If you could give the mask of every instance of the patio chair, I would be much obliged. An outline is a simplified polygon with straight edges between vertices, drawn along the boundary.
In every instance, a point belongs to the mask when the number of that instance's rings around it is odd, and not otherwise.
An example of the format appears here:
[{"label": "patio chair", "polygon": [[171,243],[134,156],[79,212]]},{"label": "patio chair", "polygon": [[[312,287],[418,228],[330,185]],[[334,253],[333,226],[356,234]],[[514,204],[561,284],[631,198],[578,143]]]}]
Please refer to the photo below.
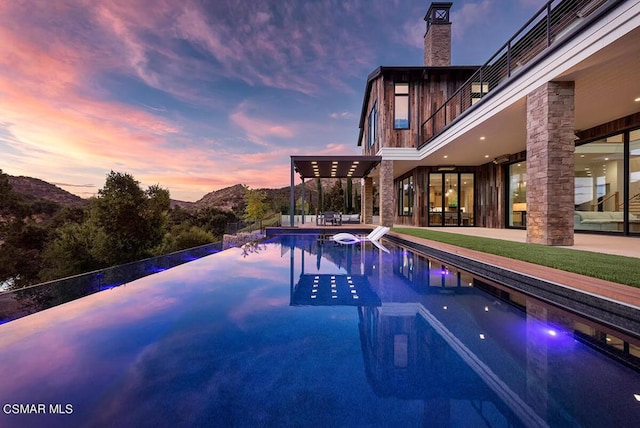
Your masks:
[{"label": "patio chair", "polygon": [[326,225],[330,224],[331,225],[342,225],[341,219],[341,215],[340,213],[332,212],[325,212],[324,215],[324,224]]},{"label": "patio chair", "polygon": [[367,241],[371,242],[386,253],[389,253],[389,250],[385,248],[382,244],[378,242],[391,228],[383,226],[378,226],[370,233],[366,237],[362,237],[355,235],[351,233],[343,232],[332,236],[331,239],[335,242],[341,244],[354,244]]}]

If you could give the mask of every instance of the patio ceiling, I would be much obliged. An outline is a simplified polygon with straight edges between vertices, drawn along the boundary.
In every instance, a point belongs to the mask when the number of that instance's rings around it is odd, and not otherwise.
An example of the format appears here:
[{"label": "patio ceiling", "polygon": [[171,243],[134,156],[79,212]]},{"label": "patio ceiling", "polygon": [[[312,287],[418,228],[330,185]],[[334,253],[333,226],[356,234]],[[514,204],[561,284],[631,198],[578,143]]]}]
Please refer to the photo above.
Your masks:
[{"label": "patio ceiling", "polygon": [[293,169],[303,178],[362,178],[367,176],[380,162],[382,158],[378,156],[291,156]]}]

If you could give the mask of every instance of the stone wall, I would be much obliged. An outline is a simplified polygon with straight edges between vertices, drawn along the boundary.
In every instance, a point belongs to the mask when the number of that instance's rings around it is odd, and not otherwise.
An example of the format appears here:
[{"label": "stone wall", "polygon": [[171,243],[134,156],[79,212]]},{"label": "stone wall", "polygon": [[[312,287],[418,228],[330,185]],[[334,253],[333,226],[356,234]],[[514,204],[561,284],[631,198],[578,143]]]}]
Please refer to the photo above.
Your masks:
[{"label": "stone wall", "polygon": [[575,148],[574,121],[574,82],[550,82],[529,93],[527,97],[527,242],[548,245],[573,245],[574,235],[573,223],[574,201],[574,152]]},{"label": "stone wall", "polygon": [[365,224],[373,224],[373,181],[371,177],[364,178],[364,180],[361,194],[362,196],[361,211],[361,217]]},{"label": "stone wall", "polygon": [[261,239],[265,237],[264,233],[258,230],[251,232],[242,232],[234,235],[228,234],[223,234],[223,249],[226,249],[234,247],[240,247],[244,244]]},{"label": "stone wall", "polygon": [[380,224],[384,226],[392,227],[394,223],[395,209],[394,173],[393,161],[389,160],[383,160],[381,163],[381,167],[379,180],[380,192]]}]

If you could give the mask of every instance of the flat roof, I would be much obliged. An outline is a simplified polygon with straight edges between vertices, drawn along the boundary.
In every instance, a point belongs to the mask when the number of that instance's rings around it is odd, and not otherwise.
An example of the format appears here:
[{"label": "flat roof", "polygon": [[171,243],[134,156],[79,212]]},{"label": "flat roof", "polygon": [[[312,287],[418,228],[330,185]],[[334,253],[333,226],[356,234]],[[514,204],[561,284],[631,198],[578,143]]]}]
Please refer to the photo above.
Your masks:
[{"label": "flat roof", "polygon": [[367,176],[383,159],[379,156],[329,156],[324,155],[320,156],[291,156],[293,166],[296,172],[303,178],[362,178]]}]

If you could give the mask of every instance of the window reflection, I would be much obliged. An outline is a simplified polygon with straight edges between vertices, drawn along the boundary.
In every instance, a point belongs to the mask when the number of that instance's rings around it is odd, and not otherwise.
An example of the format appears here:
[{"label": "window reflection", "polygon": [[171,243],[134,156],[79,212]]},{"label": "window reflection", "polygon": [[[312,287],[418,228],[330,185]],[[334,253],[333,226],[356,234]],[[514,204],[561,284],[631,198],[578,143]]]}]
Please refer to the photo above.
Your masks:
[{"label": "window reflection", "polygon": [[624,232],[623,198],[624,190],[624,134],[619,134],[576,147],[574,158],[575,179],[574,190],[575,211],[574,216],[574,230],[582,230],[616,232]]},{"label": "window reflection", "polygon": [[509,205],[508,203],[509,220],[508,225],[512,227],[526,227],[526,214],[527,210],[526,197],[526,186],[527,182],[526,169],[526,162],[520,162],[509,165]]}]

